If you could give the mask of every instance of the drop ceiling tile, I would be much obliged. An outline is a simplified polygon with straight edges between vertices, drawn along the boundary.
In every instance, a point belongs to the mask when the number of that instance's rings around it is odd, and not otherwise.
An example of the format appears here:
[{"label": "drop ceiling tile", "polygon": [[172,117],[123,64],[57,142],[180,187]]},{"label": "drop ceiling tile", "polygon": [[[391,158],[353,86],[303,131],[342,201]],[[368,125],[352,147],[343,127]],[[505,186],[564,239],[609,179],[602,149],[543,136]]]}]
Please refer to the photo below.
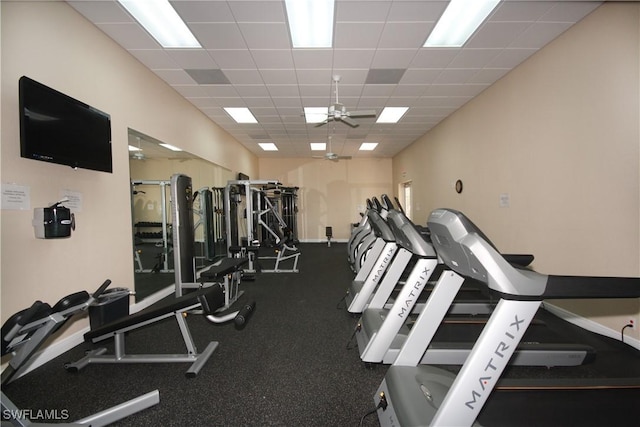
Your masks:
[{"label": "drop ceiling tile", "polygon": [[371,68],[408,68],[412,62],[417,52],[417,49],[378,49],[371,63]]},{"label": "drop ceiling tile", "polygon": [[173,1],[172,5],[181,17],[188,23],[234,23],[235,19],[226,1],[203,1],[199,0],[193,1],[181,1]]},{"label": "drop ceiling tile", "polygon": [[337,23],[335,30],[334,47],[338,49],[353,48],[376,48],[384,27],[384,23],[373,22],[371,23]]},{"label": "drop ceiling tile", "polygon": [[208,50],[221,49],[246,49],[247,47],[237,23],[192,23],[189,26],[195,36],[203,47]]},{"label": "drop ceiling tile", "polygon": [[264,22],[277,22],[284,23],[285,21],[286,14],[284,6],[284,2],[278,1],[232,1],[228,3],[234,17],[239,22],[249,22],[253,23]]},{"label": "drop ceiling tile", "polygon": [[432,96],[476,96],[489,86],[488,85],[480,84],[451,84],[437,85],[433,84],[425,91],[425,95]]},{"label": "drop ceiling tile", "polygon": [[548,1],[503,1],[498,6],[489,19],[492,22],[506,22],[510,21],[529,22],[534,22],[540,19],[549,9],[553,7],[554,2]]},{"label": "drop ceiling tile", "polygon": [[389,22],[436,22],[442,15],[448,4],[448,1],[422,1],[418,2],[408,1],[400,1],[398,2],[393,2],[387,18]]},{"label": "drop ceiling tile", "polygon": [[330,69],[333,64],[333,53],[331,49],[293,49],[292,54],[294,62],[296,68],[303,69]]},{"label": "drop ceiling tile", "polygon": [[495,58],[503,49],[479,49],[467,48],[461,50],[459,54],[449,63],[448,68],[483,68]]},{"label": "drop ceiling tile", "polygon": [[177,69],[182,68],[170,56],[167,52],[161,49],[133,49],[128,51],[147,67],[151,69]]},{"label": "drop ceiling tile", "polygon": [[487,66],[493,68],[514,68],[526,59],[538,50],[534,48],[527,48],[519,49],[513,48],[509,48],[501,51]]},{"label": "drop ceiling tile", "polygon": [[133,18],[116,2],[106,1],[86,2],[88,1],[67,1],[70,5],[84,16],[90,21],[94,23],[119,23],[134,22]]},{"label": "drop ceiling tile", "polygon": [[426,84],[422,85],[412,84],[399,84],[396,85],[392,94],[393,97],[419,97],[425,91],[427,86]]},{"label": "drop ceiling tile", "polygon": [[504,68],[486,68],[478,71],[477,73],[467,80],[467,83],[482,84],[488,85],[492,84],[501,78],[510,71],[510,69]]},{"label": "drop ceiling tile", "polygon": [[257,67],[249,50],[245,49],[231,49],[229,50],[209,50],[208,52],[214,61],[223,69],[256,69]]},{"label": "drop ceiling tile", "polygon": [[273,84],[267,86],[269,92],[272,97],[280,97],[297,96],[301,96],[300,92],[297,84],[273,85]]},{"label": "drop ceiling tile", "polygon": [[442,69],[409,69],[405,71],[405,72],[401,80],[400,79],[400,84],[414,84],[425,85],[432,84],[438,76],[442,73]]},{"label": "drop ceiling tile", "polygon": [[264,69],[293,69],[294,65],[292,53],[290,49],[265,49],[261,50],[251,50],[250,54],[256,66],[256,67]]},{"label": "drop ceiling tile", "polygon": [[142,27],[135,23],[107,23],[103,24],[97,24],[95,25],[127,50],[134,49],[157,49],[161,47]]},{"label": "drop ceiling tile", "polygon": [[248,108],[252,111],[257,108],[274,108],[274,103],[270,97],[254,97],[242,96]]},{"label": "drop ceiling tile", "polygon": [[440,48],[421,48],[416,54],[409,68],[445,68],[459,53],[460,49]]},{"label": "drop ceiling tile", "polygon": [[386,20],[390,6],[390,2],[386,1],[337,1],[335,10],[336,22],[365,22],[374,21],[383,22]]},{"label": "drop ceiling tile", "polygon": [[419,22],[415,23],[410,22],[408,23],[404,22],[402,23],[386,23],[382,32],[380,40],[377,46],[379,48],[413,49],[416,50],[423,45],[432,29],[433,25]]},{"label": "drop ceiling tile", "polygon": [[238,25],[248,48],[251,49],[286,49],[291,47],[291,43],[286,25],[283,23],[239,23]]},{"label": "drop ceiling tile", "polygon": [[220,68],[218,64],[214,61],[207,51],[202,49],[165,49],[166,53],[183,69],[211,69]]},{"label": "drop ceiling tile", "polygon": [[376,52],[376,49],[334,49],[333,58],[333,67],[338,69],[355,68],[367,69],[370,68],[372,60]]},{"label": "drop ceiling tile", "polygon": [[471,38],[464,47],[471,48],[504,48],[509,47],[512,41],[524,32],[531,26],[531,22],[486,22],[480,28]]},{"label": "drop ceiling tile", "polygon": [[559,22],[557,23],[546,23],[540,22],[532,25],[511,43],[509,47],[518,48],[527,48],[542,47],[567,30],[572,24]]},{"label": "drop ceiling tile", "polygon": [[297,72],[297,79],[299,84],[330,84],[331,82],[332,74],[331,69],[316,70],[312,69],[298,69]]},{"label": "drop ceiling tile", "polygon": [[267,70],[265,69],[260,72],[263,80],[266,85],[277,84],[293,84],[297,83],[297,79],[296,75],[295,70],[291,69],[287,70]]},{"label": "drop ceiling tile", "polygon": [[263,97],[270,98],[269,92],[266,86],[261,84],[234,84],[234,87],[240,96],[244,98],[248,98]]},{"label": "drop ceiling tile", "polygon": [[564,22],[575,23],[582,19],[602,4],[601,2],[591,1],[574,1],[572,2],[555,2],[552,8],[547,11],[540,19],[540,21],[549,22]]},{"label": "drop ceiling tile", "polygon": [[175,69],[158,69],[152,71],[160,77],[170,85],[178,84],[179,85],[190,85],[195,84],[194,80],[183,70]]}]

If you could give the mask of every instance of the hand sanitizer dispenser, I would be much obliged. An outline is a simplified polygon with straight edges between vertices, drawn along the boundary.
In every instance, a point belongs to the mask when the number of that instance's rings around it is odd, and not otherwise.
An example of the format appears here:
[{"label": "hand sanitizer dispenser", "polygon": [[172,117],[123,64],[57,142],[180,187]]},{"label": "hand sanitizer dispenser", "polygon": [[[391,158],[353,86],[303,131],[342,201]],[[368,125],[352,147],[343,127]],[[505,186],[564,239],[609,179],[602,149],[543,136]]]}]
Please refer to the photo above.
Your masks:
[{"label": "hand sanitizer dispenser", "polygon": [[49,207],[43,208],[34,208],[34,217],[32,223],[34,227],[35,237],[43,239],[58,238],[67,238],[71,236],[71,231],[75,229],[75,221],[74,214],[70,212],[70,209],[60,205],[61,201]]}]

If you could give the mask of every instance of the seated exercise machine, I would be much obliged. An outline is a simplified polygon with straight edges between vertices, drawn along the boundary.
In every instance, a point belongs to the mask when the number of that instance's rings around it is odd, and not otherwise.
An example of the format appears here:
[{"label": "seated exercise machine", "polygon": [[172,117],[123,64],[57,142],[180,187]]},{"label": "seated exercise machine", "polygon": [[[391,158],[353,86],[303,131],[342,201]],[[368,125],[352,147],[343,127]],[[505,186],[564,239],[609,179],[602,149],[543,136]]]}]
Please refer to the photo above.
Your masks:
[{"label": "seated exercise machine", "polygon": [[[607,412],[602,400],[609,393],[616,392],[613,406],[619,411],[621,405],[631,411],[635,409],[640,383],[640,378],[608,379],[592,378],[588,375],[577,378],[556,378],[544,381],[528,379],[500,379],[545,298],[640,298],[640,278],[554,276],[516,268],[509,264],[473,223],[461,213],[450,209],[439,209],[431,212],[428,222],[433,244],[444,263],[456,274],[479,281],[500,297],[499,302],[458,374],[427,365],[418,365],[423,353],[419,350],[426,351],[446,313],[446,306],[452,302],[457,289],[438,283],[431,295],[423,313],[430,313],[430,318],[420,330],[414,328],[386,375],[374,398],[381,426],[471,426],[479,415],[496,414],[503,425],[515,425],[532,417],[548,416],[547,421],[538,421],[538,425],[552,425],[564,410],[563,405],[572,401],[579,402],[579,412],[568,415],[577,418],[586,414],[588,420],[613,418],[616,414]],[[527,411],[528,407],[537,408],[536,402],[546,397],[544,411]],[[506,404],[500,399],[514,392],[519,396]]]},{"label": "seated exercise machine", "polygon": [[[433,314],[424,312],[428,307],[428,303],[420,306],[417,319],[409,318],[410,314],[415,314],[419,299],[426,291],[426,284],[439,268],[438,256],[431,243],[427,242],[424,236],[402,212],[392,208],[387,217],[399,243],[407,250],[413,253],[418,260],[390,309],[385,308],[384,304],[392,294],[394,284],[381,283],[370,304],[363,312],[355,333],[362,360],[371,363],[393,363],[411,332],[419,333],[423,327],[428,327]],[[438,310],[444,310],[449,317],[426,353],[422,351],[420,363],[457,365],[464,363],[486,319],[474,315],[491,313],[496,307],[478,291],[466,290],[464,298],[461,289],[465,279],[449,270],[440,272],[436,286],[444,287],[454,294],[455,302],[439,305]],[[589,362],[595,357],[592,347],[567,342],[545,326],[537,325],[529,331],[527,342],[520,345],[512,361],[514,365],[537,366],[573,366]],[[459,314],[475,314],[471,317],[459,318]]]},{"label": "seated exercise machine", "polygon": [[[224,291],[224,303],[218,310],[224,310],[230,307],[243,293],[239,288],[242,276],[242,267],[248,263],[248,258],[221,258],[213,264],[199,272],[199,279],[197,280],[196,266],[193,205],[192,182],[191,178],[182,174],[176,174],[171,177],[171,207],[173,227],[173,237],[175,276],[175,287],[176,297],[180,297],[187,292],[206,287],[214,283],[221,285]],[[201,195],[205,201],[206,192]]]},{"label": "seated exercise machine", "polygon": [[[198,352],[189,330],[185,315],[194,310],[202,310],[208,320],[214,323],[222,323],[232,321],[239,327],[244,325],[254,310],[255,303],[246,304],[241,310],[217,317],[214,313],[224,305],[224,288],[218,284],[214,284],[205,288],[195,290],[175,299],[164,300],[138,312],[123,318],[106,324],[90,331],[84,335],[85,341],[98,342],[113,338],[115,343],[114,354],[106,354],[107,348],[99,348],[88,352],[86,356],[75,362],[64,364],[67,370],[77,371],[92,363],[191,363],[186,373],[186,377],[195,377],[218,346],[218,342],[211,341],[202,353]],[[151,324],[170,317],[174,317],[179,327],[186,349],[186,354],[127,354],[125,347],[125,337],[128,332]]]},{"label": "seated exercise machine", "polygon": [[[14,314],[2,325],[2,356],[12,353],[12,357],[3,373],[1,381],[2,386],[1,403],[3,421],[15,426],[46,425],[41,423],[33,423],[25,417],[29,412],[18,409],[5,393],[7,386],[13,379],[17,378],[27,369],[32,358],[36,352],[49,337],[71,318],[86,311],[106,289],[111,282],[107,279],[97,291],[90,295],[85,291],[74,293],[63,298],[52,307],[48,304],[37,300],[31,307]],[[158,389],[146,394],[90,416],[65,425],[104,426],[160,403]]]}]

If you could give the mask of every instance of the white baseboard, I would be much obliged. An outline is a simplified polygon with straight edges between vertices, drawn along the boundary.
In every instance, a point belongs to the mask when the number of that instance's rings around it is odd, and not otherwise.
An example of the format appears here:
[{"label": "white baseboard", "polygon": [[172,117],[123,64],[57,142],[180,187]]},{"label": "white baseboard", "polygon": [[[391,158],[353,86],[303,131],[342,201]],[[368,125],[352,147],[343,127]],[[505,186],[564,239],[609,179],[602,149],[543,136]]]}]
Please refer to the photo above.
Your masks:
[{"label": "white baseboard", "polygon": [[[544,308],[562,319],[567,321],[586,330],[620,341],[621,339],[621,331],[617,331],[603,325],[592,320],[582,317],[555,305],[545,302],[544,304]],[[625,335],[624,342],[634,348],[640,350],[640,340]]]}]

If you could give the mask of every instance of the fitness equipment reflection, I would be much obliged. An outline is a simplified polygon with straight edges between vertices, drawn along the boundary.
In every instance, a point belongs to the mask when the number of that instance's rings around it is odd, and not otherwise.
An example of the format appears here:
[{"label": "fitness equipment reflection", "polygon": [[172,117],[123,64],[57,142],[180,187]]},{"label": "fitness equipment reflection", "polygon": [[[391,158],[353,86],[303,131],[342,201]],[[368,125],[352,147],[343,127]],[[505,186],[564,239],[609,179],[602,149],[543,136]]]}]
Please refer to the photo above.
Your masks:
[{"label": "fitness equipment reflection", "polygon": [[[142,212],[142,209],[135,209],[135,205],[138,201],[145,204],[145,200],[135,199],[139,195],[146,195],[147,191],[138,189],[142,186],[148,187],[147,190],[153,192],[159,190],[160,202],[160,221],[141,219],[134,219],[134,249],[135,273],[147,273],[154,272],[169,273],[174,271],[169,265],[169,255],[172,249],[170,245],[171,225],[168,221],[167,191],[169,191],[170,181],[158,180],[131,180],[132,202],[132,212]],[[155,255],[156,263],[152,268],[144,268],[141,256],[144,250],[145,246],[152,243],[157,248],[161,248],[159,252]],[[154,213],[158,209],[153,209]]]},{"label": "fitness equipment reflection", "polygon": [[[225,210],[226,230],[230,231],[227,241],[227,249],[229,256],[239,256],[248,258],[248,266],[244,271],[251,274],[259,271],[265,273],[295,273],[299,272],[297,265],[300,254],[297,244],[297,187],[284,187],[276,180],[233,180],[228,182],[225,188]],[[275,262],[272,269],[257,268],[260,260],[267,260]],[[260,248],[273,248],[276,256],[262,256],[258,255]],[[247,236],[241,236],[239,224],[245,225],[244,231]],[[237,207],[244,204],[244,210]],[[281,264],[288,264],[288,269]],[[241,218],[239,212],[243,213]]]},{"label": "fitness equipment reflection", "polygon": [[[224,310],[233,304],[243,293],[239,288],[242,275],[242,267],[248,262],[248,258],[223,258],[201,272],[196,271],[195,243],[194,238],[194,216],[192,186],[192,181],[190,177],[180,174],[176,174],[171,177],[171,208],[173,227],[174,266],[175,272],[175,291],[178,298],[186,291],[206,287],[213,283],[221,284],[224,290],[224,304],[217,310]],[[212,209],[208,209],[207,218]]]},{"label": "fitness equipment reflection", "polygon": [[[5,395],[7,385],[26,371],[33,356],[46,340],[65,323],[77,314],[83,313],[98,300],[99,296],[104,292],[112,281],[106,280],[92,296],[85,291],[79,292],[66,296],[52,307],[48,304],[40,301],[34,302],[31,307],[14,314],[2,325],[2,356],[11,353],[12,357],[2,375],[1,383],[3,390],[1,396],[1,402],[3,421],[4,426],[5,417],[9,417],[8,423],[18,426],[26,426],[31,424],[30,420],[25,418],[30,412],[21,410]],[[83,419],[75,421],[72,425],[80,425],[103,426],[114,422],[159,403],[159,394],[158,389]]]}]

